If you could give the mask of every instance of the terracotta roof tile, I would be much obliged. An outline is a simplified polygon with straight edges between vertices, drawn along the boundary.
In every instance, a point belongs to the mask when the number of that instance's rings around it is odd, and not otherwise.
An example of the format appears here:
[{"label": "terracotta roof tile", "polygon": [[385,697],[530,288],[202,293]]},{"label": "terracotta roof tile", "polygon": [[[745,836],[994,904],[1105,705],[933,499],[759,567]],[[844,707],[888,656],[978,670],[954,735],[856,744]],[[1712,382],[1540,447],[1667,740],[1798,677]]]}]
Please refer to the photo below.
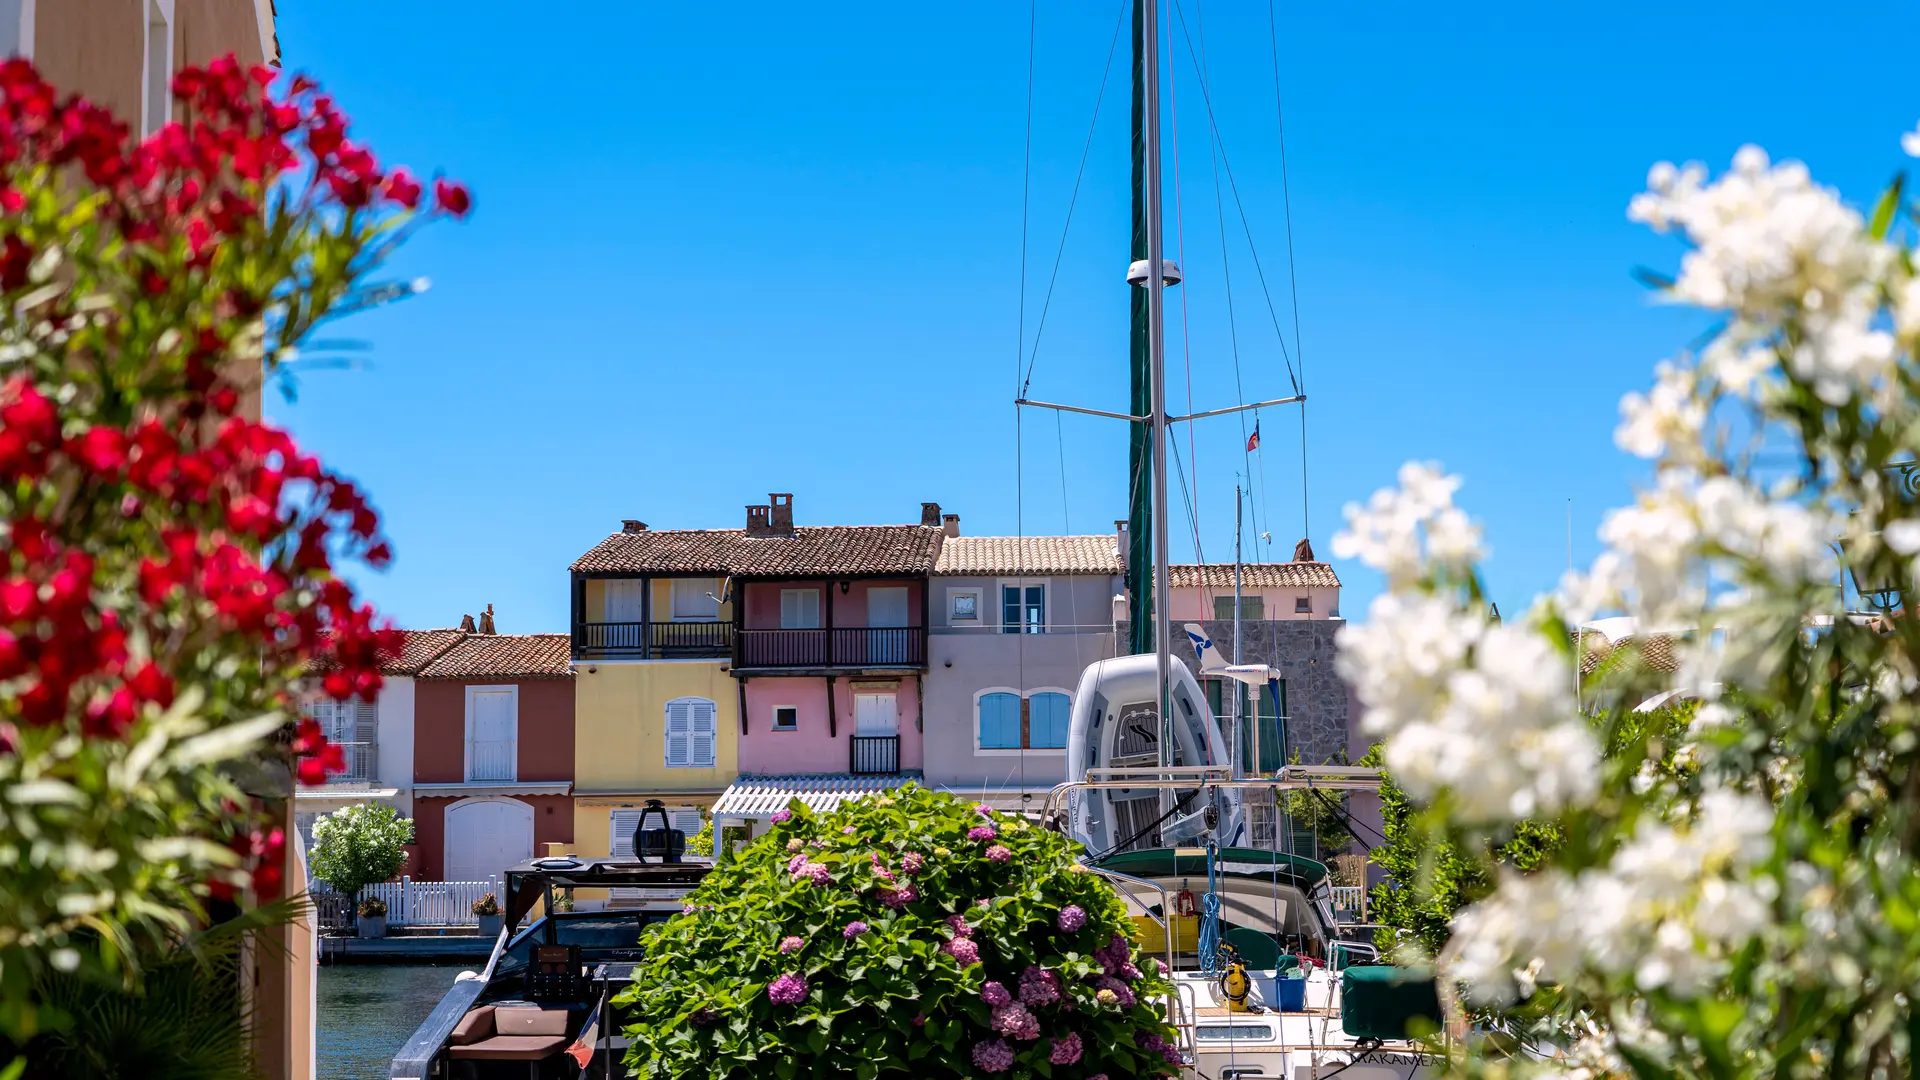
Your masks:
[{"label": "terracotta roof tile", "polygon": [[384,675],[416,675],[424,668],[460,641],[465,632],[458,629],[447,628],[443,629],[411,630],[401,631],[406,639],[402,655],[381,666]]},{"label": "terracotta roof tile", "polygon": [[945,575],[1060,574],[1116,575],[1124,572],[1124,566],[1116,549],[1116,538],[1110,534],[1087,536],[969,537],[947,538],[942,545],[934,573]]},{"label": "terracotta roof tile", "polygon": [[562,678],[571,676],[571,642],[567,634],[495,635],[469,634],[419,672],[423,679],[530,678]]},{"label": "terracotta roof tile", "polygon": [[[1322,562],[1283,562],[1279,563],[1248,563],[1241,566],[1243,588],[1322,587],[1339,588],[1340,581],[1330,564]],[[1176,588],[1232,589],[1234,582],[1234,564],[1171,564],[1169,568],[1170,586]]]},{"label": "terracotta roof tile", "polygon": [[578,559],[570,568],[576,572],[627,573],[713,573],[755,577],[800,576],[828,574],[923,574],[932,571],[944,533],[934,525],[800,527],[793,536],[749,537],[744,530],[657,530],[613,534]]},{"label": "terracotta roof tile", "polygon": [[1633,637],[1623,637],[1618,641],[1612,641],[1602,632],[1590,628],[1574,631],[1579,652],[1581,673],[1592,674],[1618,649],[1637,647],[1640,653],[1640,661],[1647,669],[1664,674],[1675,674],[1679,668],[1679,661],[1674,652],[1674,637],[1667,634],[1651,634]]}]

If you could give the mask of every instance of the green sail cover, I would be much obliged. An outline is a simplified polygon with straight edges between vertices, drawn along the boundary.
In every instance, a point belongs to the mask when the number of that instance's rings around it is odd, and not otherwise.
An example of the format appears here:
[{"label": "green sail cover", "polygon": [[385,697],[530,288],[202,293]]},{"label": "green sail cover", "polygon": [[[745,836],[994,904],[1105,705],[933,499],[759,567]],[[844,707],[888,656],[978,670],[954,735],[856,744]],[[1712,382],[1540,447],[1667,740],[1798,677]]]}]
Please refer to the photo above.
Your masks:
[{"label": "green sail cover", "polygon": [[[1151,486],[1153,444],[1149,425],[1133,421],[1130,426],[1128,474],[1129,505],[1127,579],[1130,627],[1129,651],[1134,654],[1153,652],[1155,647],[1152,600],[1154,569]],[[1141,0],[1133,0],[1132,187],[1132,222],[1131,261],[1147,259],[1144,125],[1146,104],[1144,96],[1144,12]],[[1148,290],[1128,284],[1130,295],[1130,415],[1147,416],[1152,402],[1148,337]]]},{"label": "green sail cover", "polygon": [[1342,972],[1341,999],[1341,1023],[1346,1036],[1357,1039],[1403,1040],[1421,1038],[1441,1030],[1441,1012],[1435,980],[1431,971],[1420,968],[1405,968],[1386,965],[1350,966]]}]

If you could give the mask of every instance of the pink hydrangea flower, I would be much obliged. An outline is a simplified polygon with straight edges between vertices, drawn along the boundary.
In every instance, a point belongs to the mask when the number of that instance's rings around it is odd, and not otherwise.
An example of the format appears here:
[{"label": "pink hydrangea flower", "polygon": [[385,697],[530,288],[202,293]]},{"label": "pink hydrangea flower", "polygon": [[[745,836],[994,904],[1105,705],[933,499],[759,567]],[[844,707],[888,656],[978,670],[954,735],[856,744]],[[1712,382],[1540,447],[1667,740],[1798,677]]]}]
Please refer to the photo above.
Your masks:
[{"label": "pink hydrangea flower", "polygon": [[918,873],[923,868],[925,860],[923,856],[916,852],[909,852],[902,858],[902,867],[904,872],[908,874]]},{"label": "pink hydrangea flower", "polygon": [[993,808],[988,804],[982,803],[974,806],[974,811],[979,815],[986,818],[991,818],[994,812]]},{"label": "pink hydrangea flower", "polygon": [[825,885],[830,881],[831,873],[829,868],[825,864],[802,860],[802,864],[790,872],[795,881],[806,880],[817,886]]},{"label": "pink hydrangea flower", "polygon": [[786,973],[773,980],[768,986],[767,991],[770,1001],[777,1005],[797,1004],[806,998],[808,991],[808,985],[804,977],[795,973]]},{"label": "pink hydrangea flower", "polygon": [[1099,1073],[1087,1078],[1087,1080],[1108,1080],[1108,1075],[1104,1073]]},{"label": "pink hydrangea flower", "polygon": [[955,938],[942,946],[942,950],[954,958],[963,969],[978,962],[978,946],[968,938]]},{"label": "pink hydrangea flower", "polygon": [[1117,1003],[1118,997],[1116,993],[1110,989],[1102,989],[1096,992],[1095,997],[1097,1002],[1102,1005],[1113,1005]]},{"label": "pink hydrangea flower", "polygon": [[913,885],[909,884],[897,889],[881,889],[876,891],[875,896],[883,906],[893,910],[901,909],[919,897]]},{"label": "pink hydrangea flower", "polygon": [[945,923],[956,937],[970,937],[973,932],[973,928],[962,914],[955,914],[946,918]]},{"label": "pink hydrangea flower", "polygon": [[996,981],[988,981],[983,987],[980,993],[981,998],[990,1006],[1002,1006],[1010,1004],[1013,999],[1010,993],[1003,984]]},{"label": "pink hydrangea flower", "polygon": [[783,955],[789,954],[803,947],[804,941],[801,937],[789,935],[783,938],[779,944],[779,952]]},{"label": "pink hydrangea flower", "polygon": [[1002,1035],[1021,1041],[1031,1041],[1039,1038],[1040,1032],[1037,1019],[1022,1004],[1014,1003],[995,1008],[992,1013],[992,1023],[995,1030]]},{"label": "pink hydrangea flower", "polygon": [[773,813],[770,817],[772,824],[783,824],[791,820],[792,814],[790,810],[782,809]]},{"label": "pink hydrangea flower", "polygon": [[845,827],[840,831],[844,835],[854,835],[856,832],[856,828],[850,825]]},{"label": "pink hydrangea flower", "polygon": [[856,920],[846,925],[843,931],[843,938],[851,939],[866,933],[870,929],[867,923]]},{"label": "pink hydrangea flower", "polygon": [[972,841],[984,841],[993,840],[997,834],[994,828],[990,825],[982,824],[969,829],[967,838]]},{"label": "pink hydrangea flower", "polygon": [[1057,927],[1063,932],[1069,933],[1076,932],[1084,926],[1087,920],[1087,916],[1084,910],[1077,905],[1069,905],[1061,909],[1056,920]]},{"label": "pink hydrangea flower", "polygon": [[1014,1053],[1003,1039],[991,1039],[975,1044],[971,1054],[974,1065],[986,1073],[996,1073],[1003,1072],[1010,1068],[1014,1059]]},{"label": "pink hydrangea flower", "polygon": [[990,908],[993,901],[989,898],[978,898],[975,902],[975,906],[981,908]]},{"label": "pink hydrangea flower", "polygon": [[1129,982],[1138,981],[1142,975],[1141,971],[1131,962],[1126,962],[1119,965],[1118,974],[1121,978]]},{"label": "pink hydrangea flower", "polygon": [[791,875],[798,875],[802,867],[806,865],[809,860],[802,852],[801,854],[795,854],[789,861],[787,865],[787,872]]},{"label": "pink hydrangea flower", "polygon": [[1049,1004],[1059,999],[1061,995],[1061,983],[1059,977],[1054,973],[1035,966],[1028,966],[1023,972],[1020,979],[1019,996],[1022,1003],[1029,1005]]},{"label": "pink hydrangea flower", "polygon": [[794,838],[787,841],[786,850],[791,853],[802,851],[805,845],[799,838]]},{"label": "pink hydrangea flower", "polygon": [[1083,1048],[1079,1035],[1075,1032],[1053,1039],[1049,1062],[1058,1065],[1068,1065],[1077,1063],[1082,1058]]},{"label": "pink hydrangea flower", "polygon": [[1002,845],[994,844],[985,851],[986,857],[995,862],[1004,863],[1010,861],[1012,857],[1012,853],[1010,849]]}]

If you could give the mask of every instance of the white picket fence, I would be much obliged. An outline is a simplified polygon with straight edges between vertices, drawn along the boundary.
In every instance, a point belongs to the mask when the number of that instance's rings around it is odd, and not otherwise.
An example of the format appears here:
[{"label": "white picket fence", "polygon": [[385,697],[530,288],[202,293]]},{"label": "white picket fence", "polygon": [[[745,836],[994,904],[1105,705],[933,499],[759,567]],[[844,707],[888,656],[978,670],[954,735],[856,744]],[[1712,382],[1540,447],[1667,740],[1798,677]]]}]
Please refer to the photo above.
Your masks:
[{"label": "white picket fence", "polygon": [[1336,916],[1341,922],[1366,923],[1366,905],[1367,891],[1364,887],[1352,886],[1330,886],[1331,901]]},{"label": "white picket fence", "polygon": [[[476,925],[477,919],[470,906],[486,893],[492,893],[503,907],[504,899],[498,879],[464,882],[416,881],[403,877],[396,881],[367,886],[360,894],[361,898],[378,898],[387,905],[388,926],[441,926]],[[343,928],[353,923],[355,905],[322,881],[314,881],[311,890],[325,928]]]}]

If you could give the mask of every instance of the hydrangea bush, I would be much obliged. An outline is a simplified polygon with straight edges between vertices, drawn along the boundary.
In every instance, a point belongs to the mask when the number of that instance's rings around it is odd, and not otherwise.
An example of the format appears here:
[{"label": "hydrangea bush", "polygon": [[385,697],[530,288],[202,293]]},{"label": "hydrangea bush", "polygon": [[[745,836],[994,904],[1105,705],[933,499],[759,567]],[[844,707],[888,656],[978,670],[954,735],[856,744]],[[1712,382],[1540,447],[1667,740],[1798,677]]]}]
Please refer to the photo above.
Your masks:
[{"label": "hydrangea bush", "polygon": [[1123,1078],[1168,1075],[1178,1060],[1161,1005],[1171,985],[1154,960],[1136,954],[1122,903],[1105,881],[1076,863],[1077,844],[1020,818],[909,785],[888,795],[852,801],[830,814],[816,814],[795,800],[765,836],[742,848],[689,895],[682,915],[645,932],[646,962],[621,1000],[637,1018],[627,1063],[643,1078],[845,1076]]},{"label": "hydrangea bush", "polygon": [[[1407,465],[1398,485],[1353,508],[1335,550],[1383,571],[1388,588],[1341,638],[1339,659],[1394,777],[1432,837],[1479,861],[1490,891],[1454,914],[1440,959],[1472,1001],[1497,1010],[1527,1053],[1501,1060],[1516,1040],[1471,1040],[1453,1063],[1475,1075],[1666,1078],[1908,1077],[1920,1039],[1920,625],[1910,611],[1920,544],[1920,275],[1915,275],[1915,212],[1898,181],[1866,213],[1849,206],[1796,163],[1776,164],[1749,146],[1717,180],[1703,166],[1657,166],[1629,215],[1686,243],[1676,277],[1659,282],[1664,298],[1712,312],[1719,330],[1701,349],[1660,365],[1651,392],[1626,396],[1616,442],[1653,466],[1639,499],[1603,519],[1601,556],[1517,621],[1486,619],[1479,529],[1452,501],[1459,482],[1431,465]],[[1671,637],[1678,675],[1657,672],[1631,654],[1590,680],[1577,680],[1578,625],[1602,613],[1631,615],[1641,636]],[[1492,859],[1528,819],[1557,838],[1527,866]],[[1680,723],[1652,722],[1639,706],[1674,684],[1698,701]],[[1892,611],[1848,611],[1843,574],[1870,597],[1893,597]]]},{"label": "hydrangea bush", "polygon": [[230,57],[175,76],[172,121],[142,140],[109,111],[51,88],[25,60],[0,65],[0,1040],[25,1038],[62,1015],[37,1009],[33,981],[49,972],[122,982],[142,951],[171,952],[213,909],[251,908],[281,895],[286,836],[254,796],[289,793],[294,779],[317,784],[344,764],[314,721],[296,722],[294,686],[318,664],[325,695],[372,700],[380,686],[379,660],[399,642],[334,568],[345,559],[383,567],[392,555],[365,495],[257,415],[262,381],[331,319],[414,290],[372,278],[394,246],[434,215],[466,213],[468,193],[448,180],[426,185],[355,143],[335,102],[307,79],[242,67]]}]

